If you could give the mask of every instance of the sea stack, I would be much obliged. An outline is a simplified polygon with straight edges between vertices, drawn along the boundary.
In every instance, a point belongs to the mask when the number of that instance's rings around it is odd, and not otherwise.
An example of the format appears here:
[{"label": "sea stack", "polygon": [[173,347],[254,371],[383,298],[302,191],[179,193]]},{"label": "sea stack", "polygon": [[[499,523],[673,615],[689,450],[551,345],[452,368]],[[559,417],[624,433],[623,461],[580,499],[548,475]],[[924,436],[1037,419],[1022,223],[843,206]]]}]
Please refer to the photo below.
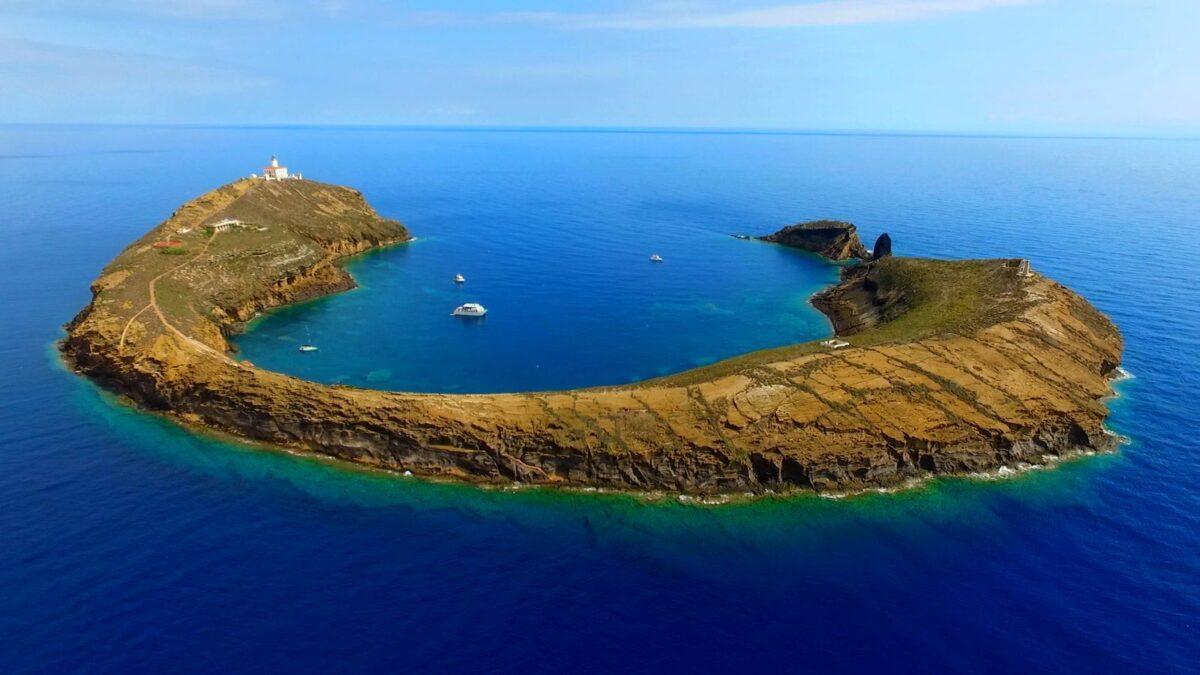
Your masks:
[{"label": "sea stack", "polygon": [[888,233],[883,233],[878,237],[872,250],[871,259],[873,261],[888,257],[892,255],[892,241]]}]

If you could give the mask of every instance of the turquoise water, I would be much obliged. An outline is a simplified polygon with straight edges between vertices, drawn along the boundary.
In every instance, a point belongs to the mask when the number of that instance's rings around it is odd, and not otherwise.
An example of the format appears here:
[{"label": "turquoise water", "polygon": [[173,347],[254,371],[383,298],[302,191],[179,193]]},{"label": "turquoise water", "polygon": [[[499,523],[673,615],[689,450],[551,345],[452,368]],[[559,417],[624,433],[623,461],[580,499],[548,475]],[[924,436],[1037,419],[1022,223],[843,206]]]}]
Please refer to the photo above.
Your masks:
[{"label": "turquoise water", "polygon": [[[1200,468],[1195,437],[1200,361],[1195,219],[1200,210],[1200,144],[1186,141],[781,135],[418,131],[389,129],[224,129],[0,127],[0,299],[7,327],[0,355],[0,664],[5,670],[206,671],[237,669],[736,670],[763,668],[1031,671],[1192,671],[1200,655],[1193,634],[1200,616]],[[1113,428],[1133,440],[1120,451],[1005,480],[943,480],[909,492],[831,499],[811,497],[709,506],[612,494],[500,491],[424,483],[202,437],[121,405],[60,366],[51,346],[104,261],[186,199],[243,172],[273,152],[312,177],[358,186],[383,214],[404,219],[420,241],[354,262],[363,289],[267,317],[240,341],[246,353],[292,373],[395,389],[488,390],[618,382],[829,329],[804,300],[835,271],[812,258],[724,236],[814,217],[851,218],[869,238],[887,229],[902,253],[953,257],[1027,255],[1038,269],[1073,286],[1113,317],[1127,337],[1126,366],[1135,374],[1112,403]],[[462,292],[478,293],[494,314],[472,328],[445,317]],[[300,360],[293,342],[305,326],[320,345],[319,359]],[[431,352],[469,359],[470,367],[439,371],[420,359]],[[333,316],[374,316],[391,334],[379,337]],[[469,287],[455,290],[448,279],[461,270]],[[660,267],[645,261],[655,249],[668,260]]]},{"label": "turquoise water", "polygon": [[[759,242],[734,239],[702,215],[684,208],[644,209],[641,219],[630,214],[638,209],[619,200],[602,214],[596,205],[566,201],[545,212],[524,210],[521,194],[505,193],[506,201],[485,200],[486,208],[431,220],[415,232],[418,241],[358,257],[346,266],[361,286],[355,291],[276,311],[254,322],[236,342],[242,356],[263,367],[319,381],[376,388],[438,392],[528,391],[623,383],[685,370],[750,351],[815,339],[833,333],[828,320],[808,303],[812,293],[838,280],[837,267],[814,255]],[[479,302],[489,309],[486,317],[466,320],[449,316],[463,302]],[[298,346],[308,340],[319,347],[318,352],[298,352]],[[664,263],[649,262],[652,251],[662,252]],[[453,280],[460,269],[468,281],[457,285]]]},{"label": "turquoise water", "polygon": [[[399,390],[450,392],[527,391],[623,383],[680,371],[753,350],[815,339],[832,333],[827,319],[808,304],[810,295],[837,280],[837,268],[810,254],[728,236],[732,233],[768,233],[799,218],[818,215],[814,208],[791,210],[766,200],[724,202],[710,193],[723,180],[715,164],[710,185],[696,186],[694,170],[680,176],[676,163],[710,162],[702,145],[659,140],[649,148],[633,136],[614,146],[579,142],[575,135],[441,134],[433,147],[449,142],[455,155],[430,157],[429,171],[416,173],[405,157],[427,151],[425,145],[362,148],[362,176],[343,175],[327,160],[296,158],[297,166],[316,160],[329,167],[329,179],[359,186],[383,214],[403,219],[417,238],[416,242],[363,256],[347,266],[360,284],[358,290],[270,314],[236,342],[244,357],[261,366],[320,381]],[[490,311],[482,321],[450,318],[450,311],[463,302],[480,302]],[[297,345],[310,339],[320,351],[301,354]],[[652,253],[662,254],[665,263],[651,263]],[[460,286],[452,281],[459,272],[468,280]]]}]

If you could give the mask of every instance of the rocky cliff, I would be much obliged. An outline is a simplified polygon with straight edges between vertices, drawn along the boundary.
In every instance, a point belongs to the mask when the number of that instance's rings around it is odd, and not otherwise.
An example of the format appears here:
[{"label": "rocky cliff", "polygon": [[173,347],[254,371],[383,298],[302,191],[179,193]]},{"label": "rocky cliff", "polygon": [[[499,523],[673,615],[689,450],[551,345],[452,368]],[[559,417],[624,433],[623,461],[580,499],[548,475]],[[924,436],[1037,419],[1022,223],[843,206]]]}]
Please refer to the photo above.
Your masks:
[{"label": "rocky cliff", "polygon": [[847,222],[827,220],[819,220],[790,225],[770,235],[759,237],[761,240],[810,251],[836,261],[858,258],[867,258],[868,254],[857,234],[855,225]]},{"label": "rocky cliff", "polygon": [[[407,394],[322,385],[254,367],[231,356],[224,338],[258,310],[346,287],[353,282],[334,263],[344,255],[408,238],[403,225],[381,218],[354,191],[308,182],[239,181],[191,202],[109,264],[93,287],[94,300],[70,325],[61,349],[75,367],[137,403],[195,425],[368,465],[482,482],[511,482],[703,493],[801,489],[838,490],[891,485],[919,476],[977,471],[1112,445],[1103,427],[1109,375],[1119,363],[1123,343],[1113,324],[1069,289],[1038,275],[1025,276],[1008,260],[950,262],[891,257],[847,271],[845,280],[818,299],[850,346],[836,349],[812,342],[749,354],[693,371],[627,386],[525,394],[463,395]],[[835,228],[839,236],[819,235],[837,255],[860,245],[851,228]],[[166,238],[183,241],[184,254],[165,254],[153,244]]]}]

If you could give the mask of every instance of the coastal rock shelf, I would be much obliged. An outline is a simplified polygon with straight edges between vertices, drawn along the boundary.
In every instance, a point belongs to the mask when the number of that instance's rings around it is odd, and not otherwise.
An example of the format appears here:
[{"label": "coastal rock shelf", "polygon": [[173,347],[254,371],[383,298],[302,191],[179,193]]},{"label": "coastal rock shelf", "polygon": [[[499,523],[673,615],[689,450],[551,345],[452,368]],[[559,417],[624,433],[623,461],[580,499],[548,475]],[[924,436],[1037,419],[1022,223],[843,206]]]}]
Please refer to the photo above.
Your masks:
[{"label": "coastal rock shelf", "polygon": [[[1104,426],[1110,374],[1119,366],[1123,341],[1113,324],[1076,294],[1013,260],[938,261],[888,256],[844,269],[842,282],[813,298],[847,346],[804,343],[748,354],[696,370],[626,386],[525,394],[447,395],[398,393],[319,384],[258,368],[231,355],[227,338],[263,309],[352,288],[354,281],[335,263],[343,257],[410,239],[403,224],[379,217],[355,190],[313,182],[248,179],[226,185],[185,205],[110,263],[93,286],[93,301],[68,326],[61,350],[76,369],[145,408],[249,439],[415,474],[494,483],[511,482],[701,493],[800,489],[847,490],[890,485],[929,475],[971,472],[1113,446]],[[822,221],[786,229],[763,239],[818,252],[832,259],[866,258],[852,224]]]}]

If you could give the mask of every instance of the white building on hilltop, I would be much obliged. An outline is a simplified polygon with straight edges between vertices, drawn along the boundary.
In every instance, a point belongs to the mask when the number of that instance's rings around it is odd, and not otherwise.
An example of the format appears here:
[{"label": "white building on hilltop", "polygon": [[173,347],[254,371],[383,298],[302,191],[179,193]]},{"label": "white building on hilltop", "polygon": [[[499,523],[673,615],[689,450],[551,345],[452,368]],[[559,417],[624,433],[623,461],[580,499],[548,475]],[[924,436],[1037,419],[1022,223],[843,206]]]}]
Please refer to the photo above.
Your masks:
[{"label": "white building on hilltop", "polygon": [[267,180],[277,180],[302,179],[302,174],[289,174],[287,167],[280,165],[276,156],[272,155],[269,164],[264,168],[262,177]]}]

